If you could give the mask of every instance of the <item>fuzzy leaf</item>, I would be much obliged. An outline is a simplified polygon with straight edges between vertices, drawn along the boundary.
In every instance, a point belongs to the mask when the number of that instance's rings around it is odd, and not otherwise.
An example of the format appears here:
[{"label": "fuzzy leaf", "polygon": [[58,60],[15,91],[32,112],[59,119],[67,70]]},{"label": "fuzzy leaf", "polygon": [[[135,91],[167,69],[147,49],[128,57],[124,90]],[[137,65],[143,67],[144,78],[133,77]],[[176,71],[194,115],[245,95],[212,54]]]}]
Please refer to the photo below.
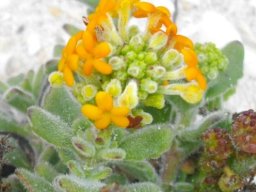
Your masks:
[{"label": "fuzzy leaf", "polygon": [[0,132],[6,132],[13,133],[17,134],[21,136],[26,136],[28,133],[27,127],[26,129],[23,125],[17,124],[19,123],[15,121],[11,115],[7,115],[6,113],[0,111]]},{"label": "fuzzy leaf", "polygon": [[45,76],[45,70],[44,66],[41,66],[39,70],[37,72],[33,79],[32,86],[32,91],[36,98],[39,96],[42,90],[42,88],[47,79]]},{"label": "fuzzy leaf", "polygon": [[126,151],[126,159],[137,160],[143,160],[153,158],[157,158],[163,153],[167,151],[170,147],[174,136],[170,128],[166,126],[155,126],[144,128],[136,132],[129,135],[121,141],[120,146],[118,146]]},{"label": "fuzzy leaf", "polygon": [[80,158],[78,156],[73,149],[61,148],[57,148],[57,151],[61,160],[65,163],[66,163],[72,160],[76,160]]},{"label": "fuzzy leaf", "polygon": [[57,70],[57,67],[59,60],[53,59],[54,60],[50,60],[45,64],[46,72],[48,75],[53,72]]},{"label": "fuzzy leaf", "polygon": [[21,84],[23,82],[24,78],[25,75],[23,74],[19,74],[19,75],[12,77],[8,79],[7,84],[11,86],[17,86]]},{"label": "fuzzy leaf", "polygon": [[55,192],[54,188],[53,187],[50,183],[43,178],[39,176],[24,169],[17,169],[16,172],[16,174],[18,178],[24,186],[28,191],[29,192]]},{"label": "fuzzy leaf", "polygon": [[28,71],[28,72],[24,78],[24,80],[21,85],[21,87],[25,90],[29,92],[32,92],[33,88],[32,81],[33,83],[33,79],[35,75],[35,72],[32,70]]},{"label": "fuzzy leaf", "polygon": [[71,142],[72,135],[72,131],[68,124],[64,122],[58,117],[48,112],[41,108],[33,106],[28,109],[28,115],[31,122],[33,131],[39,136],[46,140],[48,142],[56,146],[61,147],[67,148],[72,147]]},{"label": "fuzzy leaf", "polygon": [[54,48],[54,56],[56,57],[60,57],[62,53],[62,51],[64,47],[63,45],[56,45]]},{"label": "fuzzy leaf", "polygon": [[102,183],[97,181],[88,180],[77,178],[79,177],[64,175],[60,175],[62,176],[59,176],[55,179],[54,184],[56,188],[66,192],[99,192],[100,188],[102,188],[105,184]]},{"label": "fuzzy leaf", "polygon": [[145,183],[140,183],[132,184],[125,186],[124,189],[125,190],[128,192],[162,192],[161,188],[158,186],[152,183],[148,182],[143,182]]},{"label": "fuzzy leaf", "polygon": [[64,24],[63,29],[64,27],[64,29],[68,34],[72,36],[79,32],[81,30],[73,25],[69,24]]},{"label": "fuzzy leaf", "polygon": [[81,138],[77,137],[73,137],[72,140],[72,144],[73,146],[79,154],[87,158],[93,157],[95,154],[95,147],[90,143]]},{"label": "fuzzy leaf", "polygon": [[35,100],[33,96],[29,93],[21,89],[17,88],[11,88],[6,92],[4,96],[4,100],[12,106],[19,110],[23,112],[26,112],[28,107],[29,107],[35,104]]},{"label": "fuzzy leaf", "polygon": [[175,192],[190,192],[194,190],[194,186],[190,183],[184,182],[178,182],[176,183],[175,183],[173,187]]},{"label": "fuzzy leaf", "polygon": [[71,125],[74,120],[80,115],[80,105],[66,87],[61,87],[57,88],[51,88],[44,101],[44,105],[43,108],[55,115],[59,117],[64,121],[70,125]]},{"label": "fuzzy leaf", "polygon": [[123,149],[117,148],[110,148],[108,149],[103,149],[100,153],[101,158],[107,161],[119,161],[125,159],[126,155],[126,153]]},{"label": "fuzzy leaf", "polygon": [[127,175],[130,179],[130,177],[140,180],[138,181],[145,181],[156,182],[157,180],[157,174],[154,168],[149,162],[145,161],[122,161],[114,163],[121,171],[122,169],[123,174]]},{"label": "fuzzy leaf", "polygon": [[40,176],[47,180],[47,181],[52,182],[54,178],[58,175],[58,173],[52,165],[47,162],[41,162],[37,164],[35,168],[35,172]]},{"label": "fuzzy leaf", "polygon": [[212,98],[220,95],[225,93],[228,90],[236,85],[238,81],[243,75],[243,70],[244,52],[244,48],[240,41],[234,41],[226,45],[222,50],[223,54],[225,54],[229,60],[229,63],[227,68],[224,72],[220,72],[218,78],[215,80],[211,82],[211,85],[208,90],[206,94],[206,98]]}]

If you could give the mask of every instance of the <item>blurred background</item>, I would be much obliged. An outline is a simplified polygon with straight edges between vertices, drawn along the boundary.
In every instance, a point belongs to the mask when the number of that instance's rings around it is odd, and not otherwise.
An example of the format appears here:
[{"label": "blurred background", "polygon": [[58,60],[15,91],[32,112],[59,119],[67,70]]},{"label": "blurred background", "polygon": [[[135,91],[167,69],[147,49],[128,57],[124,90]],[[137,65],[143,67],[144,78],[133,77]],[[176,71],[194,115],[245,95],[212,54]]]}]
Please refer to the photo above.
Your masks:
[{"label": "blurred background", "polygon": [[[16,0],[0,0],[0,78],[3,82],[8,78],[31,69],[35,69],[42,64],[53,58],[53,47],[57,44],[65,44],[70,36],[63,30],[63,25],[67,23],[71,23],[79,28],[83,29],[82,17],[87,15],[88,7],[83,3],[90,0],[83,0],[83,2],[76,0],[28,0],[24,1]],[[239,40],[245,45],[245,61],[244,76],[239,82],[236,93],[225,104],[225,108],[234,112],[249,109],[249,108],[256,109],[256,18],[256,0],[164,0],[145,0],[158,5],[164,5],[170,9],[178,26],[179,33],[190,37],[196,42],[203,42],[212,41],[220,48],[232,40]]]}]

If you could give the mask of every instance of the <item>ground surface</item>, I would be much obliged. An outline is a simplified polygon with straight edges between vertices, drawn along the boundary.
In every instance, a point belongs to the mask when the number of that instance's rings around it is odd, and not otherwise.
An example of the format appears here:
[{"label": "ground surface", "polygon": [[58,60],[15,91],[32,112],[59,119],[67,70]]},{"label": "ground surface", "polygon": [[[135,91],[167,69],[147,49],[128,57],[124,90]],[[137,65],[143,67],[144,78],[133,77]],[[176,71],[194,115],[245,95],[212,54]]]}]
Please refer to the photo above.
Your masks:
[{"label": "ground surface", "polygon": [[[52,58],[53,48],[55,44],[63,44],[67,41],[68,36],[61,27],[65,23],[72,23],[79,27],[83,27],[81,20],[81,16],[86,15],[87,8],[81,2],[74,0],[22,0],[0,0],[0,76],[1,80],[5,79],[18,73],[26,71],[31,68],[36,68],[41,64]],[[236,93],[224,106],[231,111],[238,111],[250,108],[256,109],[256,35],[256,0],[178,0],[177,18],[177,22],[179,29],[179,33],[190,36],[196,41],[213,41],[220,47],[224,46],[229,41],[238,39],[244,43],[246,52],[245,62],[244,77],[240,81]],[[160,0],[156,1],[150,0],[159,4],[166,5],[172,10],[176,9],[171,0]]]}]

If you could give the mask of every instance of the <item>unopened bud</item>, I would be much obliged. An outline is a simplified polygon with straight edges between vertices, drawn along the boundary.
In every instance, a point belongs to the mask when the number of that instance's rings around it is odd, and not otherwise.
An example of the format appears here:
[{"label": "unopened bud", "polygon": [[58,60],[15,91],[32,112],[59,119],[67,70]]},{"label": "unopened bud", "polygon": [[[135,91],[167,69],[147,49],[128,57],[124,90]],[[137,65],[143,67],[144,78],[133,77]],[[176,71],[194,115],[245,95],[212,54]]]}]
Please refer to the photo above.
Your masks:
[{"label": "unopened bud", "polygon": [[168,37],[164,32],[160,31],[158,32],[153,35],[152,36],[149,41],[149,48],[151,48],[155,50],[158,50],[162,48],[167,44],[168,38]]},{"label": "unopened bud", "polygon": [[64,78],[63,73],[56,71],[54,72],[53,72],[49,75],[48,80],[51,86],[54,87],[58,87],[62,86],[64,82]]},{"label": "unopened bud", "polygon": [[156,92],[158,88],[158,86],[157,82],[154,81],[150,79],[143,79],[141,82],[141,89],[145,91],[146,91],[146,92],[151,94]]},{"label": "unopened bud", "polygon": [[154,94],[150,95],[145,99],[144,104],[146,106],[153,107],[158,109],[162,109],[164,107],[165,103],[164,95],[162,94]]},{"label": "unopened bud", "polygon": [[113,70],[118,70],[124,67],[125,65],[124,61],[121,57],[113,56],[115,57],[111,57],[110,61],[109,59],[109,64],[111,65]]},{"label": "unopened bud", "polygon": [[114,97],[116,97],[120,95],[122,91],[122,89],[121,82],[117,79],[113,79],[107,84],[106,88],[106,92],[107,92],[113,96]]},{"label": "unopened bud", "polygon": [[97,88],[93,85],[89,85],[91,84],[87,85],[83,86],[83,87],[81,91],[81,93],[85,101],[88,101],[95,97],[95,96],[97,92]]},{"label": "unopened bud", "polygon": [[180,66],[181,66],[182,62],[183,62],[182,60],[182,56],[177,50],[173,49],[169,49],[169,50],[165,52],[162,58],[162,64],[166,67],[170,67],[168,68],[174,69]]}]

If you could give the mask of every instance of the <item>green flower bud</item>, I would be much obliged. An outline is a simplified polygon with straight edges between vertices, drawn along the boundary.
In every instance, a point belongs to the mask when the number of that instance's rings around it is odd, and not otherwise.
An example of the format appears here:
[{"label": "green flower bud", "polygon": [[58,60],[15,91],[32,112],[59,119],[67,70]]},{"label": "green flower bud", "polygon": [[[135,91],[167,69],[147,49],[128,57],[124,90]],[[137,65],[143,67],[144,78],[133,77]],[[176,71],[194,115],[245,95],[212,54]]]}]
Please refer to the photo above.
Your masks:
[{"label": "green flower bud", "polygon": [[99,167],[98,167],[92,170],[91,171],[90,176],[89,174],[90,179],[99,180],[101,180],[105,179],[111,175],[113,171],[112,170],[112,169],[108,167],[101,166]]},{"label": "green flower bud", "polygon": [[212,80],[217,78],[219,72],[225,70],[229,62],[227,57],[212,43],[208,43],[202,44],[197,43],[195,46],[195,50],[198,56],[199,66],[203,73],[208,79]]},{"label": "green flower bud", "polygon": [[153,118],[151,114],[149,113],[147,113],[142,110],[136,110],[132,113],[136,116],[138,116],[142,117],[142,119],[141,124],[143,125],[147,125],[152,123],[153,122]]},{"label": "green flower bud", "polygon": [[145,57],[144,62],[148,64],[152,64],[156,62],[158,58],[157,59],[157,54],[154,52],[147,52],[145,55]]},{"label": "green flower bud", "polygon": [[159,79],[163,78],[166,72],[166,69],[164,67],[160,66],[151,66],[153,67],[149,67],[151,68],[147,71],[148,75],[154,79]]},{"label": "green flower bud", "polygon": [[140,90],[138,94],[140,100],[144,100],[148,97],[148,93],[145,91]]},{"label": "green flower bud", "polygon": [[118,101],[119,106],[125,106],[131,109],[135,108],[138,104],[139,100],[138,95],[138,88],[137,83],[133,80],[131,80],[127,85],[125,89],[121,95],[119,96]]},{"label": "green flower bud", "polygon": [[176,70],[171,70],[165,73],[164,76],[160,79],[165,80],[177,80],[184,79],[185,77],[184,69],[187,67],[183,67],[181,68],[180,68]]},{"label": "green flower bud", "polygon": [[138,27],[134,25],[135,26],[131,26],[128,30],[128,33],[130,37],[137,35],[139,32],[139,28]]},{"label": "green flower bud", "polygon": [[95,97],[95,96],[97,92],[97,87],[94,86],[94,85],[88,84],[90,85],[83,86],[81,91],[81,95],[82,95],[84,100],[87,101],[88,101]]},{"label": "green flower bud", "polygon": [[119,80],[122,81],[126,81],[128,77],[128,75],[126,71],[123,70],[119,70],[115,72],[114,77],[114,78]]},{"label": "green flower bud", "polygon": [[64,78],[63,73],[56,71],[54,72],[53,72],[49,75],[48,80],[51,86],[54,87],[58,87],[62,86],[64,82]]},{"label": "green flower bud", "polygon": [[114,161],[119,161],[125,159],[126,155],[126,153],[123,149],[119,148],[114,148],[110,149],[103,149],[100,153],[101,158],[105,160]]},{"label": "green flower bud", "polygon": [[106,87],[106,92],[107,92],[113,96],[114,97],[116,97],[120,95],[122,91],[122,89],[121,82],[117,79],[112,79],[108,84]]},{"label": "green flower bud", "polygon": [[168,37],[164,32],[160,31],[158,32],[153,34],[149,40],[149,48],[156,50],[158,50],[162,48],[167,44],[168,38]]},{"label": "green flower bud", "polygon": [[108,63],[111,65],[113,70],[118,70],[124,67],[125,66],[125,62],[124,62],[123,58],[115,56],[113,58],[112,56]]},{"label": "green flower bud", "polygon": [[130,41],[129,44],[131,46],[134,48],[135,48],[144,44],[144,41],[142,35],[138,34],[138,35],[133,36]]},{"label": "green flower bud", "polygon": [[150,79],[143,79],[141,82],[141,89],[145,91],[146,91],[146,92],[151,94],[156,92],[158,88],[158,83]]},{"label": "green flower bud", "polygon": [[131,52],[131,47],[129,45],[125,45],[121,50],[121,54],[126,55],[130,50]]},{"label": "green flower bud", "polygon": [[139,77],[142,72],[140,67],[138,66],[133,65],[129,67],[127,71],[129,75],[131,75],[133,77],[139,78]]},{"label": "green flower bud", "polygon": [[138,54],[137,58],[140,60],[144,60],[145,56],[146,55],[142,52]]},{"label": "green flower bud", "polygon": [[182,56],[177,50],[173,49],[169,49],[169,50],[165,52],[162,58],[162,64],[166,67],[173,69],[174,69],[178,67],[182,65],[181,64],[183,63],[183,58]]},{"label": "green flower bud", "polygon": [[164,107],[165,103],[164,95],[162,94],[154,94],[150,95],[145,99],[144,104],[146,106],[153,107],[158,109],[162,109]]},{"label": "green flower bud", "polygon": [[135,60],[137,56],[137,55],[134,51],[130,51],[126,54],[126,58],[131,61]]},{"label": "green flower bud", "polygon": [[90,143],[78,137],[73,137],[72,140],[72,144],[73,146],[79,154],[87,158],[93,157],[95,154],[95,150],[94,146]]}]

